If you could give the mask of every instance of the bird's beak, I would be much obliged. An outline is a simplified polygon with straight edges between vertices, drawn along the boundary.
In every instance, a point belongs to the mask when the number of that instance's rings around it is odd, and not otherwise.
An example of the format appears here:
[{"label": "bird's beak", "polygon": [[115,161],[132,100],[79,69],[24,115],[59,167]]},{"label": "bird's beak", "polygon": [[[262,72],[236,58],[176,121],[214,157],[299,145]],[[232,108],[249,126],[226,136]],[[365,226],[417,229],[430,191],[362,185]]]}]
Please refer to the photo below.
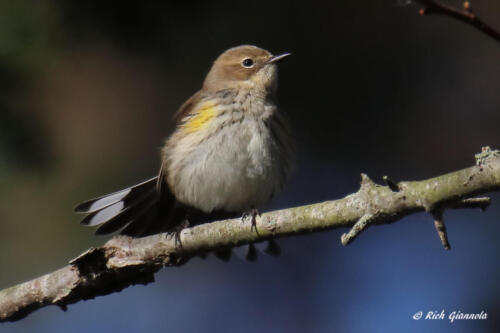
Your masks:
[{"label": "bird's beak", "polygon": [[292,54],[290,53],[284,53],[282,54],[273,56],[266,62],[271,63],[273,63],[278,61]]}]

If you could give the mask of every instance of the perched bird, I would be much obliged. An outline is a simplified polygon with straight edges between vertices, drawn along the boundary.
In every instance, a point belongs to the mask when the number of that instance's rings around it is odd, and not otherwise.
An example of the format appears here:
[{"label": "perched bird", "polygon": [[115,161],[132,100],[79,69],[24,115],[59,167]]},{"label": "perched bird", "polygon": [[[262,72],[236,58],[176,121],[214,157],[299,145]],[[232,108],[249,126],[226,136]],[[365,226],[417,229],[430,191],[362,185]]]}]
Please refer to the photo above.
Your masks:
[{"label": "perched bird", "polygon": [[174,116],[177,122],[176,129],[166,141],[161,153],[162,159],[159,175],[143,182],[117,192],[84,202],[75,208],[75,212],[88,214],[80,223],[90,226],[99,226],[95,234],[106,234],[118,231],[122,234],[138,237],[165,231],[177,231],[187,224],[197,224],[220,218],[236,217],[248,212],[270,201],[282,187],[290,173],[294,158],[291,134],[288,119],[276,103],[277,76],[277,62],[290,54],[274,55],[256,46],[243,45],[226,50],[217,58],[205,79],[202,88],[186,101]]}]

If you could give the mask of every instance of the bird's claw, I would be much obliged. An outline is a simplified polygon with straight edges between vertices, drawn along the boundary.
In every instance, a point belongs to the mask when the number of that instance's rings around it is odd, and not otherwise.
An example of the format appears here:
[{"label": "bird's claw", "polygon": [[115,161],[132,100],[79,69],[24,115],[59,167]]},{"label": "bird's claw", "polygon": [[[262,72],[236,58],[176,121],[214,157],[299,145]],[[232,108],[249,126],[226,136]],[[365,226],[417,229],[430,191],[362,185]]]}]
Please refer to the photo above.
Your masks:
[{"label": "bird's claw", "polygon": [[175,246],[180,246],[182,249],[181,234],[182,230],[189,227],[190,225],[189,221],[186,219],[180,224],[174,228],[173,232],[174,232],[173,236],[175,241]]},{"label": "bird's claw", "polygon": [[254,208],[253,208],[248,211],[247,211],[242,214],[241,221],[244,223],[246,219],[250,217],[251,219],[251,230],[255,230],[257,233],[257,222],[256,217],[259,216],[260,218],[261,214],[258,209]]}]

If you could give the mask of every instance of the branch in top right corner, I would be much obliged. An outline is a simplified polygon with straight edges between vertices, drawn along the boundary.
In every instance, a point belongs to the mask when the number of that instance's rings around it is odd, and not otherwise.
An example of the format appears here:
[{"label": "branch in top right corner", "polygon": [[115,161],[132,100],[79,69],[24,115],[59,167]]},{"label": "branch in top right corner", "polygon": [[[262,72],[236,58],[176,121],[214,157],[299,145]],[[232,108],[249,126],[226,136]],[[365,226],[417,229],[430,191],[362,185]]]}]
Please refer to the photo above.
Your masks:
[{"label": "branch in top right corner", "polygon": [[470,2],[464,1],[462,9],[445,4],[435,0],[414,0],[414,2],[424,5],[425,7],[418,12],[422,15],[439,14],[451,17],[471,25],[497,41],[500,42],[500,32],[486,23],[473,12]]}]

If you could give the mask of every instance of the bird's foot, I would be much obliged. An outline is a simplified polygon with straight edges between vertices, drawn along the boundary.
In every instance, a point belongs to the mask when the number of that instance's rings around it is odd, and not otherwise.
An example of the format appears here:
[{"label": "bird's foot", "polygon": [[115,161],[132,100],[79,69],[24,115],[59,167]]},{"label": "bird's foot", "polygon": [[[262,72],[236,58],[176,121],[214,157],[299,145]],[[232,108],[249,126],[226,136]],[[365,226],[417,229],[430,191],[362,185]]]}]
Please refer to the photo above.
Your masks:
[{"label": "bird's foot", "polygon": [[253,208],[248,211],[247,211],[242,214],[241,221],[244,223],[246,219],[250,217],[251,219],[251,230],[255,229],[256,233],[257,231],[256,222],[256,217],[259,216],[260,218],[261,214],[258,209],[254,208]]},{"label": "bird's foot", "polygon": [[182,230],[189,227],[190,226],[190,222],[186,219],[180,223],[180,224],[173,228],[175,244],[175,246],[179,246],[178,245],[182,248],[181,235]]}]

